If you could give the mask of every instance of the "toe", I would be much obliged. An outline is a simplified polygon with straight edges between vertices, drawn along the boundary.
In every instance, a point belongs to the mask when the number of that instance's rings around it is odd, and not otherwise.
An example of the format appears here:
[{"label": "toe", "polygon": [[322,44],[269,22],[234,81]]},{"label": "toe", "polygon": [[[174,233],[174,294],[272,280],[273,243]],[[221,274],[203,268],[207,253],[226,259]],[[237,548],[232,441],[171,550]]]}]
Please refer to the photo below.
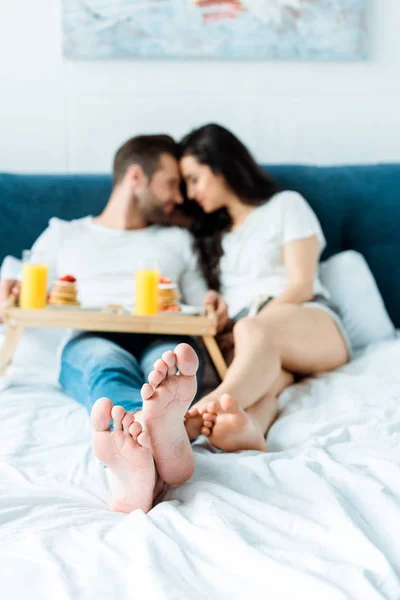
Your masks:
[{"label": "toe", "polygon": [[176,360],[176,356],[175,355],[172,351],[166,351],[162,356],[162,360],[166,363],[168,370],[168,375],[171,376],[175,375],[177,370]]},{"label": "toe", "polygon": [[210,413],[206,412],[202,414],[203,420],[212,421],[210,422],[215,422],[217,417],[217,415],[213,413]]},{"label": "toe", "polygon": [[214,424],[213,422],[208,420],[204,420],[203,423],[203,427],[208,429],[211,430]]},{"label": "toe", "polygon": [[110,428],[111,415],[113,404],[111,400],[107,398],[100,398],[94,403],[91,413],[91,420],[94,430],[99,432],[102,431],[108,431]]},{"label": "toe", "polygon": [[211,430],[210,429],[206,427],[202,427],[201,432],[204,435],[208,437],[211,433]]},{"label": "toe", "polygon": [[235,413],[241,412],[241,408],[238,402],[236,402],[229,394],[225,394],[221,397],[220,402],[221,406],[224,412]]},{"label": "toe", "polygon": [[144,384],[141,389],[141,394],[142,398],[144,401],[148,400],[153,396],[154,392],[154,388],[149,384]]},{"label": "toe", "polygon": [[215,415],[220,414],[223,412],[221,405],[218,402],[214,401],[213,401],[208,404],[208,405],[205,412],[210,413],[214,413]]},{"label": "toe", "polygon": [[114,406],[112,409],[111,414],[113,421],[113,427],[115,431],[117,430],[121,430],[122,428],[122,421],[125,416],[126,412],[124,408],[121,406]]},{"label": "toe", "polygon": [[189,409],[187,413],[189,417],[195,417],[199,416],[199,413],[197,408],[193,407]]},{"label": "toe", "polygon": [[136,439],[138,435],[142,432],[142,427],[140,423],[135,421],[135,422],[132,423],[129,428],[129,433],[132,437]]},{"label": "toe", "polygon": [[160,384],[164,379],[164,377],[160,372],[156,371],[153,371],[149,374],[148,379],[149,383],[155,388],[159,386]]},{"label": "toe", "polygon": [[122,426],[125,432],[127,433],[130,427],[135,420],[134,414],[130,412],[126,412],[126,413],[123,419],[122,420]]},{"label": "toe", "polygon": [[160,373],[161,373],[164,378],[167,376],[168,370],[168,366],[161,358],[154,363],[154,370],[159,372]]},{"label": "toe", "polygon": [[149,435],[147,431],[143,431],[138,435],[137,440],[140,445],[145,448],[150,448],[151,446],[151,441]]},{"label": "toe", "polygon": [[193,348],[189,345],[185,343],[180,343],[175,349],[175,354],[177,367],[182,376],[194,376],[198,370],[199,362],[197,355]]}]

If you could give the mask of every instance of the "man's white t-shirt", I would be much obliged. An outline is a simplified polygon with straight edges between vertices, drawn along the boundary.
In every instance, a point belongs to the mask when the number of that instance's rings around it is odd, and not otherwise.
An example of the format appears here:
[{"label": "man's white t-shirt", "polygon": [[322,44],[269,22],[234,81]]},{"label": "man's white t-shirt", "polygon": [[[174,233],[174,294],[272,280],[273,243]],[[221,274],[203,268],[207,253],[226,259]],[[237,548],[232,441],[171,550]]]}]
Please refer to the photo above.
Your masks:
[{"label": "man's white t-shirt", "polygon": [[[140,230],[115,230],[94,223],[91,216],[69,222],[54,218],[50,220],[49,226],[37,240],[32,248],[32,261],[49,265],[49,288],[55,279],[69,273],[76,278],[80,302],[84,306],[98,308],[111,304],[120,304],[131,308],[134,302],[135,282],[135,271],[140,268],[153,267],[156,263],[162,276],[170,278],[177,283],[184,303],[201,307],[207,287],[197,265],[197,260],[193,251],[192,237],[188,231],[177,227],[165,227],[153,225]],[[2,279],[17,278],[5,261],[2,271]]]},{"label": "man's white t-shirt", "polygon": [[[235,316],[242,308],[247,308],[258,295],[280,296],[288,286],[288,281],[283,260],[283,247],[286,243],[314,236],[318,239],[318,259],[327,243],[316,215],[306,201],[298,192],[286,191],[276,194],[264,204],[255,208],[248,216],[242,226],[223,235],[222,246],[224,253],[220,261],[221,291],[228,304],[230,316]],[[314,283],[314,294],[321,294],[329,299],[329,294],[316,275]]]}]

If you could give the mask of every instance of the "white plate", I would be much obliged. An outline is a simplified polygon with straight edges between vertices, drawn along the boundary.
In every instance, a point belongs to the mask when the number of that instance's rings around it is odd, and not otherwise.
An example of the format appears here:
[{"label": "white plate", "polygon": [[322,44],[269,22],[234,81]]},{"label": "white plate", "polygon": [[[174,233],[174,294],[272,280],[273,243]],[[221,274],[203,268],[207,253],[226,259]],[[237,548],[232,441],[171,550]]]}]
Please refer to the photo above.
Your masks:
[{"label": "white plate", "polygon": [[[186,315],[190,315],[194,316],[203,314],[205,312],[204,311],[203,307],[198,307],[182,304],[180,305],[181,309],[181,314]],[[171,313],[174,314],[180,314],[178,313]]]}]

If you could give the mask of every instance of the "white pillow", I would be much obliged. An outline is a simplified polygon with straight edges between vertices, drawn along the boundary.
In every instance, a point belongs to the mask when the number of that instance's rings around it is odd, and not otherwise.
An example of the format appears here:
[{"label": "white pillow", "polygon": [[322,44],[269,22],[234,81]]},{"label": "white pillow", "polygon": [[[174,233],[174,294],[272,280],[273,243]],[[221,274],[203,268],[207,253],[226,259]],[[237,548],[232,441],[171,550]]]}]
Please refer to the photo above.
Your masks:
[{"label": "white pillow", "polygon": [[395,337],[395,328],[387,312],[382,298],[372,273],[364,257],[356,251],[350,250],[338,254],[320,264],[320,280],[330,293],[332,301],[340,311],[343,323],[353,349],[360,349],[372,343],[389,339]]}]

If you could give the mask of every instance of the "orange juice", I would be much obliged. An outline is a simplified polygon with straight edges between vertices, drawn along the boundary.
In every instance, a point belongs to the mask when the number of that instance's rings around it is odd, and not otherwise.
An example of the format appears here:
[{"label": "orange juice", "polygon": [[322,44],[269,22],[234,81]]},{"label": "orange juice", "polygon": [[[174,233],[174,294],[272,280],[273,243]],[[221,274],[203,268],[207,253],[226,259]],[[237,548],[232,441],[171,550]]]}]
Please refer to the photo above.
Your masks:
[{"label": "orange juice", "polygon": [[23,272],[20,297],[20,304],[21,308],[30,309],[40,309],[45,308],[47,297],[47,289],[48,267],[45,265],[25,263],[23,266]]},{"label": "orange juice", "polygon": [[141,316],[148,315],[154,315],[158,313],[158,287],[160,275],[160,271],[153,269],[140,269],[136,271],[135,278],[135,306],[134,313]]}]

